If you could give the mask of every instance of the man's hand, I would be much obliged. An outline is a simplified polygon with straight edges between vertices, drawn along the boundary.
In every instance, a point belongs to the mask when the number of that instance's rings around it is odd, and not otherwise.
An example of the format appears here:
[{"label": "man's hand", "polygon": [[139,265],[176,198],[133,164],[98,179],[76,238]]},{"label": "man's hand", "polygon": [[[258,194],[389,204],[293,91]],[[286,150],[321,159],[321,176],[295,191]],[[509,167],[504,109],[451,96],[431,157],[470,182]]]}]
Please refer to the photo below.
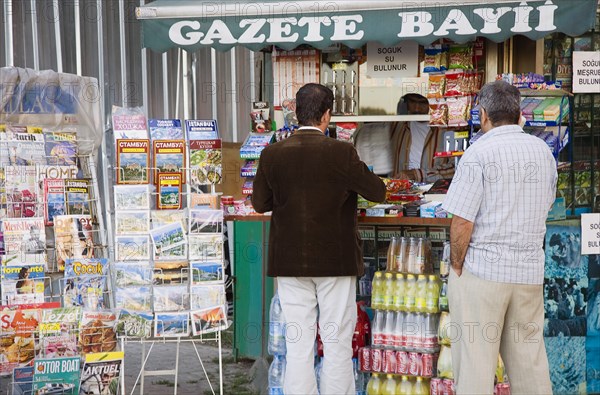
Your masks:
[{"label": "man's hand", "polygon": [[452,265],[452,269],[457,275],[459,278],[462,274],[462,266],[459,267],[458,265]]}]

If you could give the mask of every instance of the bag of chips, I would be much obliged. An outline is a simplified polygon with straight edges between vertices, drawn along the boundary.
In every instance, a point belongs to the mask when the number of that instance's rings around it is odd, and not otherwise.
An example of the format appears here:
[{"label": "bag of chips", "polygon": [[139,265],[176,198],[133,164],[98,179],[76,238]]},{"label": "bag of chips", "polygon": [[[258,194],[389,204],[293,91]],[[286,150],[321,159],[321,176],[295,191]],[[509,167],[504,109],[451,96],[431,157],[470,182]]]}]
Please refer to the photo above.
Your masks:
[{"label": "bag of chips", "polygon": [[439,99],[435,100],[431,100],[429,105],[430,109],[430,125],[435,126],[447,126],[447,121],[448,107],[444,99]]},{"label": "bag of chips", "polygon": [[427,96],[427,98],[443,98],[445,89],[445,74],[429,74],[429,86]]}]

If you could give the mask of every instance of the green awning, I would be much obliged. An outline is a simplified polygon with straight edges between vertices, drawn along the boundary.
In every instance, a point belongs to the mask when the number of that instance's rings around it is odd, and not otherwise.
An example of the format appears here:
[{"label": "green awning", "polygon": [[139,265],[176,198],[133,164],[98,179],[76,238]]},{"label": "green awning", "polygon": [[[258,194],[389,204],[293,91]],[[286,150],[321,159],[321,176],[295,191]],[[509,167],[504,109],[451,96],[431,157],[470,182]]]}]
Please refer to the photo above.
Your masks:
[{"label": "green awning", "polygon": [[273,45],[286,49],[292,49],[304,43],[320,49],[339,43],[355,48],[373,40],[384,45],[393,45],[404,40],[415,40],[424,46],[444,37],[460,43],[472,40],[476,37],[485,37],[499,43],[515,35],[523,35],[535,41],[552,32],[561,32],[571,36],[583,34],[594,26],[598,0],[547,0],[529,1],[497,0],[493,1],[475,0],[452,1],[448,0],[432,0],[410,1],[404,0],[330,1],[312,0],[243,2],[238,0],[217,1],[185,0],[158,0],[136,9],[137,16],[142,22],[143,46],[161,52],[175,47],[193,51],[206,45],[223,51],[239,44],[255,51]]}]

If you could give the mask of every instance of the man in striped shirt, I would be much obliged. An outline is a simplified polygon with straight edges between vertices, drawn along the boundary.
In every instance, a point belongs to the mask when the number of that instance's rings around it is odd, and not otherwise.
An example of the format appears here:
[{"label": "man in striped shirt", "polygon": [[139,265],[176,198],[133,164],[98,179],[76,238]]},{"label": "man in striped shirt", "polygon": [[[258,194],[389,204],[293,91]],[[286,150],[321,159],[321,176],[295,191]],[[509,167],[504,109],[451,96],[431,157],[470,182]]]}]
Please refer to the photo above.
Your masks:
[{"label": "man in striped shirt", "polygon": [[524,132],[518,124],[520,117],[520,94],[518,89],[502,81],[485,84],[479,95],[481,126],[484,135],[466,151],[458,166],[443,207],[454,216],[451,227],[451,254],[452,268],[449,280],[449,305],[452,319],[460,329],[452,344],[452,358],[457,394],[492,394],[499,351],[505,363],[513,393],[524,394],[552,394],[547,358],[543,340],[543,297],[544,253],[542,247],[545,234],[547,214],[554,200],[557,176],[555,159],[545,142]]}]

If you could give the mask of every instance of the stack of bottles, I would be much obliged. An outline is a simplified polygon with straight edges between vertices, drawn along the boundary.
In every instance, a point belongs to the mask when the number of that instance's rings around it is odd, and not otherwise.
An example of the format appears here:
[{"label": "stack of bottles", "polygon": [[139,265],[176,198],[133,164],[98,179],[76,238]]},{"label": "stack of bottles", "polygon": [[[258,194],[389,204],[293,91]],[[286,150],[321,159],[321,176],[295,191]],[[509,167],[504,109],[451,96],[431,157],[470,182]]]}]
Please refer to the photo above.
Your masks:
[{"label": "stack of bottles", "polygon": [[268,374],[268,395],[284,395],[283,391],[286,363],[285,321],[277,293],[272,299],[270,307],[269,337],[268,348],[269,354],[273,356],[273,360],[270,366]]},{"label": "stack of bottles", "polygon": [[411,378],[405,375],[401,376],[396,376],[389,374],[383,374],[373,373],[367,387],[366,395],[429,395],[429,385],[426,379],[421,377]]}]

